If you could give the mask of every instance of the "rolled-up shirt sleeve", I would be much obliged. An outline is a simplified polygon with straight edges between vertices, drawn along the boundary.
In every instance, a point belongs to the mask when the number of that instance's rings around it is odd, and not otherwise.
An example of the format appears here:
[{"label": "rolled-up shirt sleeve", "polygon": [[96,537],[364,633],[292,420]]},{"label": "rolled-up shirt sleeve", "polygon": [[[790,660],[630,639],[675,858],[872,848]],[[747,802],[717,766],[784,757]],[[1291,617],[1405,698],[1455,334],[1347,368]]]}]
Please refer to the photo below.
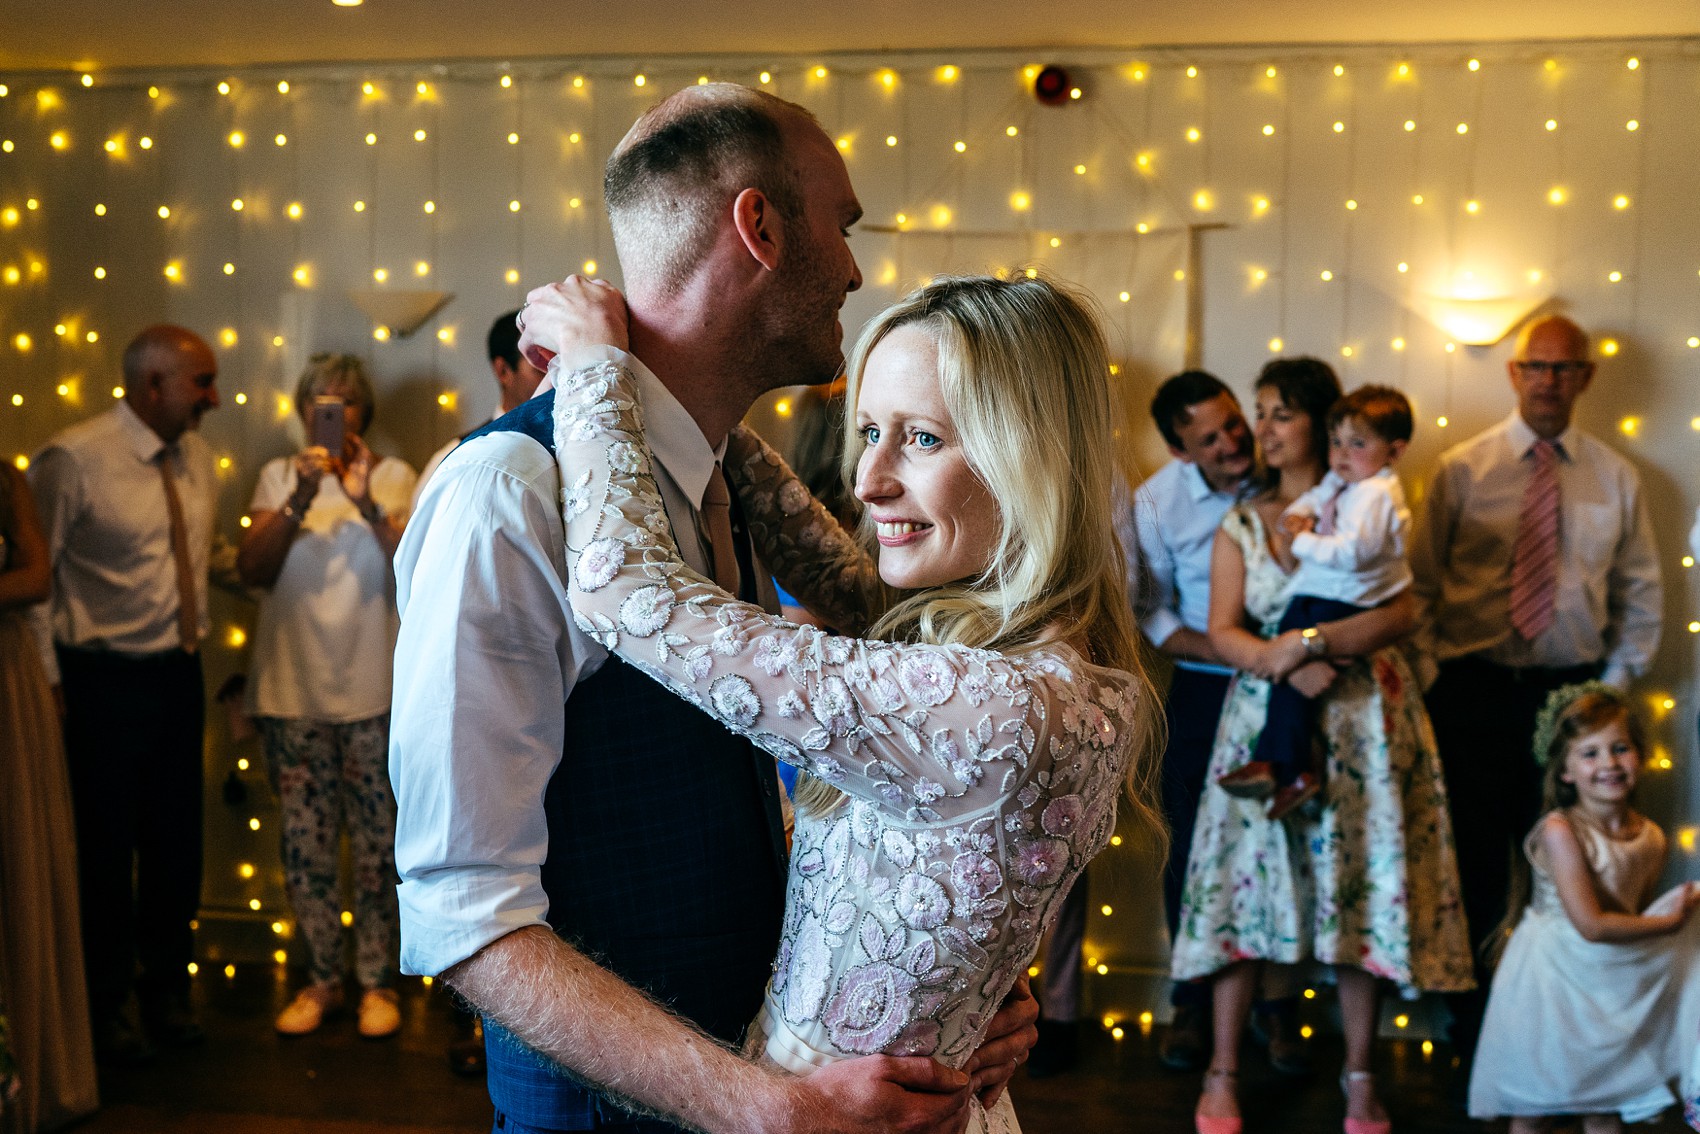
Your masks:
[{"label": "rolled-up shirt sleeve", "polygon": [[394,560],[401,625],[396,651],[389,768],[398,806],[396,842],[403,972],[436,975],[518,928],[545,924],[548,905],[539,876],[548,846],[544,793],[562,758],[565,699],[594,646],[571,631],[565,593],[558,473],[548,452],[521,434],[498,434],[471,441],[443,464],[427,485]]}]

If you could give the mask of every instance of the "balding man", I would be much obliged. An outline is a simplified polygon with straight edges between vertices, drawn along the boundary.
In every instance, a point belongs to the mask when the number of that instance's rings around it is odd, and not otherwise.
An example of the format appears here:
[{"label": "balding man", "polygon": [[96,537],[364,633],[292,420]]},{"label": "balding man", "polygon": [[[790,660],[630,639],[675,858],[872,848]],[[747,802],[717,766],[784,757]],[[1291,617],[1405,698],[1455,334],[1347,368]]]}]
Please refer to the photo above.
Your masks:
[{"label": "balding man", "polygon": [[[566,596],[560,481],[552,451],[552,391],[472,435],[432,476],[395,561],[402,626],[396,666],[391,765],[397,796],[403,969],[442,976],[485,1015],[489,1085],[499,1130],[924,1131],[961,1122],[969,1078],[925,1060],[862,1058],[794,1079],[739,1057],[734,1050],[761,1003],[780,937],[785,852],[772,759],[612,656],[576,626]],[[758,395],[776,386],[829,381],[842,365],[839,307],[862,280],[845,237],[862,212],[837,149],[806,110],[759,92],[719,84],[686,89],[645,114],[610,157],[604,188],[630,306],[630,353],[613,353],[637,375],[666,511],[687,562],[708,575],[714,558],[697,519],[725,437]],[[1030,998],[990,1034],[1017,1033],[983,1054],[1003,1078],[1032,1039]],[[770,581],[732,532],[742,595],[775,607]]]},{"label": "balding man", "polygon": [[[1539,770],[1530,754],[1535,716],[1552,689],[1596,677],[1622,689],[1648,668],[1659,642],[1662,606],[1661,576],[1646,503],[1636,471],[1623,457],[1572,424],[1574,406],[1595,375],[1587,335],[1570,319],[1550,315],[1525,326],[1507,370],[1518,407],[1506,420],[1444,454],[1426,499],[1425,515],[1413,549],[1414,592],[1424,607],[1421,635],[1440,672],[1426,699],[1446,774],[1466,915],[1478,941],[1495,931],[1505,913],[1509,863],[1537,816],[1540,801]],[[1479,990],[1454,1003],[1454,1039],[1472,1049],[1488,982],[1483,971]]]},{"label": "balding man", "polygon": [[151,1057],[151,1047],[127,1013],[139,957],[142,1017],[156,1041],[181,1046],[204,1038],[188,1007],[189,973],[202,873],[202,742],[205,702],[198,645],[207,631],[207,583],[216,497],[215,462],[196,429],[203,414],[219,405],[216,358],[203,339],[181,327],[162,325],[145,329],[132,340],[122,357],[124,396],[111,410],[61,432],[37,455],[31,466],[32,487],[49,543],[54,593],[37,622],[52,651],[44,660],[63,691],[66,748],[76,820],[85,962],[97,1055],[108,1062],[135,1063]]}]

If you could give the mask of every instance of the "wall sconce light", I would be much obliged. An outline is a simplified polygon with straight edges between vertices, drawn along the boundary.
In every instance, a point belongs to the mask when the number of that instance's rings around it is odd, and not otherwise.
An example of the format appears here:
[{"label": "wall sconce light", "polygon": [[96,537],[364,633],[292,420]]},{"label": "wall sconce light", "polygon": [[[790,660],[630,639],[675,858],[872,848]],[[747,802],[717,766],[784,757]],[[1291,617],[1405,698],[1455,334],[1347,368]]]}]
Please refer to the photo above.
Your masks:
[{"label": "wall sconce light", "polygon": [[349,298],[372,322],[375,328],[381,328],[397,337],[405,338],[413,333],[454,298],[453,292],[417,289],[386,289],[355,289],[348,291]]},{"label": "wall sconce light", "polygon": [[1514,329],[1549,300],[1549,296],[1543,294],[1530,297],[1458,298],[1447,296],[1418,297],[1415,303],[1422,315],[1446,333],[1449,338],[1469,346],[1486,347],[1499,343]]}]

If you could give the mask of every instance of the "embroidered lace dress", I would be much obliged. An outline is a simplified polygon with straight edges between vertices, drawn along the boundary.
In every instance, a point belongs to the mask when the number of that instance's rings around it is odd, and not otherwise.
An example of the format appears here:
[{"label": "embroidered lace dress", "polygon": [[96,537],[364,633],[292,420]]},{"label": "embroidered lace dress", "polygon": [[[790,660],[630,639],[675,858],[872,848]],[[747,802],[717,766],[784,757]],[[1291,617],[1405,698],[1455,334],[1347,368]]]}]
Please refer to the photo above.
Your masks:
[{"label": "embroidered lace dress", "polygon": [[[618,654],[764,749],[842,789],[848,800],[823,815],[797,817],[783,933],[765,1005],[749,1036],[749,1050],[795,1072],[865,1053],[926,1055],[959,1067],[978,1045],[986,1023],[1029,962],[1071,883],[1110,837],[1131,734],[1121,723],[1151,708],[1135,703],[1130,675],[1089,664],[1064,645],[1018,656],[956,646],[902,645],[829,635],[735,601],[680,561],[652,476],[631,372],[607,361],[563,375],[556,397],[556,444],[562,474],[571,606],[580,626]],[[727,455],[768,564],[781,567],[780,582],[839,626],[863,626],[876,578],[871,564],[768,449],[740,433]],[[987,1120],[993,1129],[1016,1129],[1006,1098]]]}]

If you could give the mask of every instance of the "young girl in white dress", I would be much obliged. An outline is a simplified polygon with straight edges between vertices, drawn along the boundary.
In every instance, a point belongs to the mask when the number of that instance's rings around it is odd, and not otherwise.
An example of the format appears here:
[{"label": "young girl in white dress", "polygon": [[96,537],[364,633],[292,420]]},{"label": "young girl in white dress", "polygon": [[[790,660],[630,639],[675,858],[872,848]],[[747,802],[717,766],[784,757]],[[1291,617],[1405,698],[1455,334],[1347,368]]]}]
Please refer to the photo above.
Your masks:
[{"label": "young girl in white dress", "polygon": [[1495,975],[1470,1082],[1469,1113],[1479,1119],[1510,1116],[1512,1134],[1532,1134],[1547,1129],[1549,1115],[1581,1115],[1585,1134],[1617,1134],[1625,1123],[1648,1120],[1677,1101],[1671,1084],[1685,1072],[1700,1014],[1700,986],[1688,976],[1696,954],[1696,921],[1689,918],[1700,888],[1688,882],[1649,903],[1666,862],[1666,838],[1658,826],[1630,806],[1644,750],[1639,726],[1622,694],[1596,681],[1554,691],[1537,720],[1535,758],[1544,765],[1544,814],[1524,843],[1534,883],[1524,905],[1515,900],[1504,927],[1514,927]]},{"label": "young girl in white dress", "polygon": [[[743,505],[761,560],[808,609],[858,637],[823,634],[742,603],[683,563],[673,539],[643,434],[642,399],[657,396],[637,360],[618,348],[569,349],[553,362],[556,457],[561,468],[571,605],[580,625],[606,647],[757,744],[803,771],[781,942],[764,1008],[747,1036],[747,1054],[799,1075],[859,1054],[926,1055],[954,1068],[967,1062],[994,1011],[1030,962],[1070,886],[1111,837],[1119,791],[1126,787],[1133,830],[1162,841],[1152,797],[1158,703],[1141,670],[1109,516],[1113,467],[1107,347],[1088,305],[1045,279],[938,279],[873,320],[848,366],[854,488],[878,548],[877,565],[768,448],[740,426],[728,439],[723,462]],[[563,285],[590,304],[618,304],[599,341],[625,342],[623,303],[612,289],[574,278]],[[1006,1095],[973,1117],[975,1131],[1019,1131]],[[530,335],[547,316],[527,314]]]}]

